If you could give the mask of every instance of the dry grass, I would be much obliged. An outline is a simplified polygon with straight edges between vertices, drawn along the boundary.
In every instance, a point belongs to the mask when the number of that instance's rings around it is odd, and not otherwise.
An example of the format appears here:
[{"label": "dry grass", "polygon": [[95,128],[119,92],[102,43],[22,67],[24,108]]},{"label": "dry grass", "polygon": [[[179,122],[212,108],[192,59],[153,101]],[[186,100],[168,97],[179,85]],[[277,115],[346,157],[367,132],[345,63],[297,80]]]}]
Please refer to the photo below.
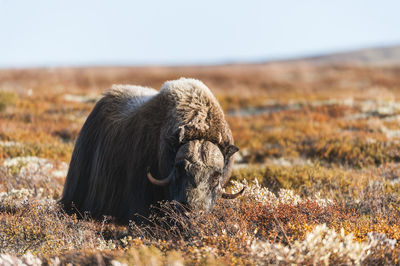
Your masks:
[{"label": "dry grass", "polygon": [[[168,264],[307,264],[398,264],[400,257],[400,230],[398,222],[400,218],[400,78],[400,67],[384,68],[271,64],[214,67],[160,68],[109,68],[2,70],[0,76],[0,263],[53,264],[113,264],[124,263],[129,265]],[[159,88],[163,81],[188,76],[201,79],[213,90],[227,114],[236,142],[241,149],[229,188],[236,191],[244,184],[249,188],[240,200],[218,201],[213,213],[185,213],[174,203],[163,203],[155,208],[155,212],[146,225],[122,226],[114,223],[111,217],[105,217],[103,221],[93,221],[88,214],[82,214],[82,219],[64,214],[56,204],[61,193],[66,171],[76,137],[85,119],[102,91],[114,83],[132,83]]]}]

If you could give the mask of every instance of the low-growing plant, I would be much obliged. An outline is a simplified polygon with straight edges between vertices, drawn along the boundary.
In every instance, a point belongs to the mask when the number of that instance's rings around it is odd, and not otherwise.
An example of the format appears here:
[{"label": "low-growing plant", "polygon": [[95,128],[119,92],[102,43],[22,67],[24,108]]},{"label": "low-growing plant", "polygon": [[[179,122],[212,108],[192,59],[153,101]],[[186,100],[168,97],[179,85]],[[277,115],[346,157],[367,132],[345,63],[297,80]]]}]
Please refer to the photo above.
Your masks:
[{"label": "low-growing plant", "polygon": [[1,91],[0,89],[0,112],[4,111],[7,107],[15,105],[18,99],[18,97],[16,93],[11,91]]}]

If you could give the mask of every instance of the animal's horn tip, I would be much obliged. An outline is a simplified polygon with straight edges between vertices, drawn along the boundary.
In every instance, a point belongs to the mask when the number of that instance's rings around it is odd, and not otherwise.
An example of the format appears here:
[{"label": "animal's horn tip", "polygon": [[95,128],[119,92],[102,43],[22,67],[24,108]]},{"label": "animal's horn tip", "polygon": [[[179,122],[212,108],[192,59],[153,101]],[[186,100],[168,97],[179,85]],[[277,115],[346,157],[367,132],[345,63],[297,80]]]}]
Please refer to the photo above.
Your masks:
[{"label": "animal's horn tip", "polygon": [[222,198],[227,199],[234,199],[238,197],[243,194],[244,190],[245,192],[246,187],[244,186],[240,191],[234,194],[222,193]]},{"label": "animal's horn tip", "polygon": [[238,193],[240,194],[238,195],[242,195],[246,189],[248,187],[244,186]]}]

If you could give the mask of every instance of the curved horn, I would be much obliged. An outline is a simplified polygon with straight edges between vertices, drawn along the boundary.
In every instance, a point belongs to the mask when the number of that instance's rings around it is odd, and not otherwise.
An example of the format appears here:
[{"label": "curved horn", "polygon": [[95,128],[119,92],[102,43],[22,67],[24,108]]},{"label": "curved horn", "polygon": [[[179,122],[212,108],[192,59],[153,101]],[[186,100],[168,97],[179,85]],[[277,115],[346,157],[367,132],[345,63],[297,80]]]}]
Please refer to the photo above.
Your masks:
[{"label": "curved horn", "polygon": [[221,197],[225,199],[234,199],[238,197],[243,194],[244,190],[245,192],[246,187],[243,187],[240,191],[234,194],[229,194],[225,192],[222,192],[222,196]]},{"label": "curved horn", "polygon": [[159,186],[163,186],[167,185],[171,182],[173,174],[174,171],[171,172],[167,178],[160,180],[156,179],[152,176],[150,172],[150,168],[148,168],[147,171],[147,176],[150,182],[155,185]]}]

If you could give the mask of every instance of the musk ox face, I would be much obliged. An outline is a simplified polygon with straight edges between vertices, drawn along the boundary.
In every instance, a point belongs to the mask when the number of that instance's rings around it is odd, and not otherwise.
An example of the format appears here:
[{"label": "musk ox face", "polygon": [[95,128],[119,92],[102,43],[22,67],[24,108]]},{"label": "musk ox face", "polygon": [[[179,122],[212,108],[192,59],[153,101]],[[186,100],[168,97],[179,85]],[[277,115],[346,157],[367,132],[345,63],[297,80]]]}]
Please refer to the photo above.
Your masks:
[{"label": "musk ox face", "polygon": [[221,185],[224,166],[224,156],[218,146],[209,141],[195,140],[183,144],[179,149],[176,156],[175,163],[174,175],[169,186],[172,199],[177,201],[186,205],[191,209],[199,209],[208,211],[212,209],[217,198],[221,193]]},{"label": "musk ox face", "polygon": [[218,145],[206,140],[194,140],[182,144],[177,151],[173,169],[167,178],[161,180],[155,179],[148,171],[148,177],[151,182],[156,185],[164,186],[168,185],[170,199],[177,201],[185,205],[190,209],[210,211],[212,210],[217,199],[220,195],[224,198],[229,199],[234,199],[243,193],[244,189],[236,194],[230,194],[223,192],[222,185],[224,172],[231,156],[238,151],[237,147],[233,145],[228,146],[223,152]]}]

